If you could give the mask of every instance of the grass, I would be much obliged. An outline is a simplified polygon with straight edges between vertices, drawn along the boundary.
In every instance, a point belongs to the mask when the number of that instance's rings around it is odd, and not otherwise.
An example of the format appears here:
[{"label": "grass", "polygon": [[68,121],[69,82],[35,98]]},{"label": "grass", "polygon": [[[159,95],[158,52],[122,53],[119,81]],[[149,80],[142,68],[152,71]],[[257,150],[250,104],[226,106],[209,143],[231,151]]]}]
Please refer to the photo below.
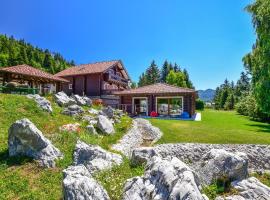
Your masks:
[{"label": "grass", "polygon": [[[90,144],[97,144],[109,150],[112,144],[116,143],[123,135],[131,125],[131,118],[124,116],[120,123],[115,126],[116,132],[113,136],[96,136],[87,134],[84,128],[86,124],[82,122],[82,126],[78,133],[59,132],[59,127],[65,124],[79,122],[80,124],[81,119],[75,119],[61,114],[62,108],[53,103],[52,104],[54,112],[51,114],[45,112],[38,108],[35,102],[23,96],[16,95],[0,94],[0,199],[44,199],[48,200],[53,199],[62,199],[62,170],[73,163],[73,151],[78,138]],[[38,164],[29,158],[19,157],[9,157],[7,144],[8,138],[8,130],[12,123],[23,118],[29,118],[58,149],[64,153],[64,158],[57,162],[57,167],[53,169],[44,169],[38,166]],[[123,185],[125,180],[142,172],[141,167],[135,168],[131,167],[127,160],[121,165],[112,169],[114,176],[110,176],[108,172],[101,173],[101,175],[97,174],[101,183],[107,188],[116,188],[109,191],[109,195],[112,197],[121,195],[122,189],[117,185]],[[47,98],[52,101],[52,97]],[[117,178],[118,182],[115,181]]]},{"label": "grass", "polygon": [[226,143],[241,144],[270,144],[270,124],[252,121],[248,118],[244,116],[239,115],[233,111],[219,111],[207,109],[202,112],[202,121],[198,122],[194,121],[164,120],[156,119],[150,119],[153,125],[157,126],[163,131],[164,135],[159,141],[159,143],[177,143],[182,142],[203,143],[226,144]]}]

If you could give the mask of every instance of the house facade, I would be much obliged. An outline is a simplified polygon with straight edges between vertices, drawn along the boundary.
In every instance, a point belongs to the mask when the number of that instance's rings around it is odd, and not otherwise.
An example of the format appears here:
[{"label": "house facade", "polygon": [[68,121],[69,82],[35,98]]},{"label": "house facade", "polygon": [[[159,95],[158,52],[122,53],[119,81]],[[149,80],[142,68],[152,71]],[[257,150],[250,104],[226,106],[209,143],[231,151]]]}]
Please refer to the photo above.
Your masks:
[{"label": "house facade", "polygon": [[[2,82],[2,86],[4,86],[9,83],[12,83],[17,85],[17,89],[21,91],[28,91],[29,87],[41,94],[54,93],[62,90],[61,86],[65,83],[68,83],[68,81],[62,78],[53,76],[53,75],[28,65],[23,64],[25,65],[20,65],[2,68],[0,68],[0,79]],[[14,91],[10,90],[9,92],[15,92],[15,88]]]},{"label": "house facade", "polygon": [[115,92],[114,94],[120,97],[119,107],[127,112],[132,115],[137,116],[150,116],[151,112],[155,112],[159,115],[157,116],[172,117],[178,118],[188,114],[189,115],[185,117],[192,117],[195,113],[195,107],[196,91],[192,89],[184,88],[173,86],[163,83],[159,83],[150,85],[133,89],[128,89],[123,91]]},{"label": "house facade", "polygon": [[130,79],[128,74],[123,64],[119,59],[115,61],[99,62],[90,64],[86,64],[72,67],[64,70],[54,75],[55,77],[62,78],[70,82],[62,84],[62,89],[65,93],[69,95],[73,94],[84,95],[88,96],[94,99],[102,99],[105,104],[110,105],[116,107],[119,103],[119,97],[112,94],[114,93],[112,92],[121,91],[129,88],[129,83]]}]

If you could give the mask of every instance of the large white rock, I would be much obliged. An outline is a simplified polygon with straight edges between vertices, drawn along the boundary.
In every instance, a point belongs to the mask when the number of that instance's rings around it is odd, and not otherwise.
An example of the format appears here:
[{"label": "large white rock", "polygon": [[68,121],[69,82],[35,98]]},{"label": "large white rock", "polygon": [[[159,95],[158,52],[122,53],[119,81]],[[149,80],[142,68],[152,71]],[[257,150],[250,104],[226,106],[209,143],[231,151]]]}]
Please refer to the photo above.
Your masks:
[{"label": "large white rock", "polygon": [[93,179],[91,175],[85,167],[84,165],[80,165],[76,166],[71,166],[64,170],[63,171],[64,176],[63,183],[63,190],[64,200],[108,200],[110,199],[105,189],[94,179]]},{"label": "large white rock", "polygon": [[78,141],[75,148],[74,155],[74,164],[76,165],[83,164],[88,169],[91,174],[97,171],[108,169],[112,168],[115,165],[120,165],[123,161],[122,157],[121,155],[109,152],[96,145],[89,145],[81,141]]},{"label": "large white rock", "polygon": [[243,181],[235,181],[231,183],[232,187],[239,193],[236,195],[234,195],[226,197],[225,198],[221,197],[216,198],[216,200],[269,200],[270,198],[270,188],[262,183],[257,179],[254,177],[250,177],[250,178],[242,180]]},{"label": "large white rock", "polygon": [[110,135],[115,133],[115,131],[112,123],[106,116],[100,115],[99,114],[97,122],[97,126],[102,133],[106,135]]},{"label": "large white rock", "polygon": [[246,155],[246,154],[239,152],[233,153],[226,151],[222,149],[212,149],[203,157],[200,163],[197,168],[201,178],[204,184],[209,185],[219,179],[221,180],[228,181],[240,180],[245,179],[248,175],[248,159]]},{"label": "large white rock", "polygon": [[137,122],[139,131],[140,131],[143,136],[143,138],[144,142],[150,141],[149,142],[152,144],[156,142],[160,139],[163,134],[160,130],[160,129],[152,125],[148,120],[139,118],[134,120]]},{"label": "large white rock", "polygon": [[39,96],[41,95],[35,94],[36,95],[29,94],[26,96],[30,99],[34,99],[38,106],[44,110],[51,113],[53,112],[53,109],[52,109],[50,101],[49,102],[46,98]]},{"label": "large white rock", "polygon": [[22,119],[17,121],[9,127],[8,138],[9,156],[27,156],[39,161],[40,164],[45,167],[55,167],[55,159],[62,157],[61,152],[55,147],[52,144],[48,139],[44,137],[42,133],[30,120],[26,119]]},{"label": "large white rock", "polygon": [[76,101],[73,99],[69,97],[63,92],[58,92],[58,93],[54,95],[55,100],[58,105],[61,106],[67,106],[71,105],[76,104]]},{"label": "large white rock", "polygon": [[69,106],[63,110],[62,114],[63,114],[71,116],[76,116],[83,113],[84,111],[82,107],[77,105],[71,105]]},{"label": "large white rock", "polygon": [[123,196],[123,200],[165,200],[163,199],[172,200],[201,200],[208,199],[203,195],[202,195],[199,189],[200,187],[199,181],[195,173],[185,164],[178,159],[174,157],[170,159],[163,159],[159,157],[153,157],[146,170],[143,177],[136,177],[128,180],[125,185],[124,190]]},{"label": "large white rock", "polygon": [[77,104],[81,106],[91,106],[92,104],[92,103],[91,99],[85,96],[74,95],[73,97]]},{"label": "large white rock", "polygon": [[106,116],[111,119],[112,118],[114,117],[114,109],[110,106],[105,107],[103,108],[101,113],[105,115]]},{"label": "large white rock", "polygon": [[151,160],[153,156],[159,156],[157,152],[153,149],[155,148],[149,147],[142,147],[134,149],[132,153],[131,160],[132,164],[137,165],[145,164]]}]

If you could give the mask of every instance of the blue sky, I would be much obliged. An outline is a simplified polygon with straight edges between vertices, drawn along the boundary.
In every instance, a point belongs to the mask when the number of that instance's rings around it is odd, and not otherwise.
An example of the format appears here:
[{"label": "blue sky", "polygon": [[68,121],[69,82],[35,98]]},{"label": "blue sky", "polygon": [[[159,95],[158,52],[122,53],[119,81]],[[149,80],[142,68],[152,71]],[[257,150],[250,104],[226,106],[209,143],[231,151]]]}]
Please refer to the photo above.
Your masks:
[{"label": "blue sky", "polygon": [[249,14],[244,11],[244,7],[253,1],[249,0],[160,0],[137,0],[131,1],[121,0],[21,0],[0,0],[0,33],[14,36],[16,38],[23,38],[27,41],[42,48],[47,48],[53,51],[61,53],[65,58],[74,60],[78,64],[105,60],[122,59],[133,80],[137,81],[139,76],[148,66],[154,58],[159,66],[166,59],[188,69],[193,82],[197,89],[215,88],[227,78],[231,80],[237,80],[241,71],[243,70],[242,57],[251,50],[255,37]]}]

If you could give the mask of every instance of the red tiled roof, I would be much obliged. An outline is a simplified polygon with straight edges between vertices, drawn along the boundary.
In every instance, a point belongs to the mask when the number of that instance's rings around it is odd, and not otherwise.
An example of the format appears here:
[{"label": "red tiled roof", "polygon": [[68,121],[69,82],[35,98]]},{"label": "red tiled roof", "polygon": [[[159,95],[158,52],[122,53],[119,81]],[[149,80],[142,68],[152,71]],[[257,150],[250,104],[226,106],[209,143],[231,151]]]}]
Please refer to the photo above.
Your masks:
[{"label": "red tiled roof", "polygon": [[56,74],[55,75],[55,76],[60,77],[72,76],[77,75],[84,75],[88,74],[101,73],[105,71],[111,67],[116,65],[116,64],[120,63],[123,68],[123,69],[125,72],[127,77],[125,78],[128,78],[128,75],[124,68],[124,66],[122,66],[122,64],[120,60],[115,60],[113,61],[109,61],[99,62],[88,64],[84,64],[72,67],[64,70]]},{"label": "red tiled roof", "polygon": [[22,75],[34,77],[37,77],[53,81],[66,82],[70,82],[65,79],[58,77],[54,77],[53,75],[38,69],[30,66],[28,65],[18,65],[16,66],[7,67],[3,68],[0,68],[0,72],[5,72]]},{"label": "red tiled roof", "polygon": [[114,92],[115,95],[124,95],[141,94],[169,94],[188,93],[195,93],[195,90],[187,88],[183,88],[163,83],[157,83],[155,84],[154,84],[137,88],[133,89],[124,90],[122,91]]}]

